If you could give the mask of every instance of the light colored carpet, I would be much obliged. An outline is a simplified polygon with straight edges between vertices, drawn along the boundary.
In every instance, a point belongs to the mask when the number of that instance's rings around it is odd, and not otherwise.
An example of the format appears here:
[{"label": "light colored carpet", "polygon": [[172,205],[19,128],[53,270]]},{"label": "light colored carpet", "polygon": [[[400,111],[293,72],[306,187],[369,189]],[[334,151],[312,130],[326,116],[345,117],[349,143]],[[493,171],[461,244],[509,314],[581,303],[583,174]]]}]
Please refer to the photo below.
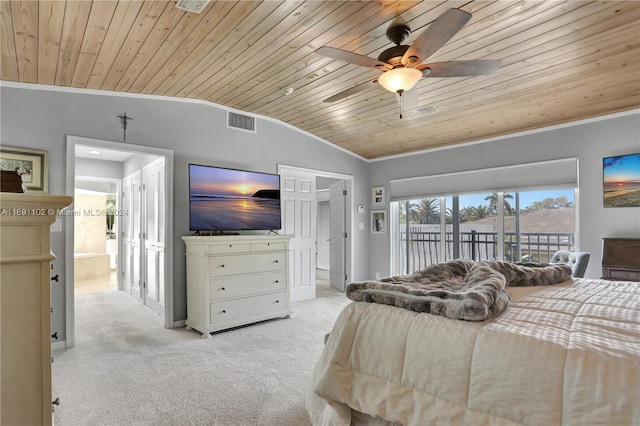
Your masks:
[{"label": "light colored carpet", "polygon": [[292,304],[292,319],[277,319],[214,334],[210,339],[202,339],[199,332],[182,329],[164,329],[161,318],[126,294],[114,291],[77,295],[76,300],[76,347],[54,351],[53,376],[53,398],[59,397],[61,402],[54,414],[55,426],[98,425],[251,425],[306,426],[311,424],[304,406],[304,391],[312,369],[322,350],[324,335],[329,332],[338,314],[350,301],[340,292],[322,287],[315,300]]}]

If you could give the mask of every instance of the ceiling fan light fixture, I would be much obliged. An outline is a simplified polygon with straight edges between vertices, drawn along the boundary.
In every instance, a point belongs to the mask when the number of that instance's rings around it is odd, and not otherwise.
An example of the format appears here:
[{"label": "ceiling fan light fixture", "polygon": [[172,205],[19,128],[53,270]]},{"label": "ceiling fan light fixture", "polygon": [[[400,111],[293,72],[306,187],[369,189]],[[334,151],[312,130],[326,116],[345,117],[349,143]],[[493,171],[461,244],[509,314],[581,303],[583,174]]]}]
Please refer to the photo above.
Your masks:
[{"label": "ceiling fan light fixture", "polygon": [[415,85],[423,76],[422,72],[415,68],[397,68],[384,72],[378,79],[378,83],[387,90],[394,93],[403,92],[407,91],[414,87]]}]

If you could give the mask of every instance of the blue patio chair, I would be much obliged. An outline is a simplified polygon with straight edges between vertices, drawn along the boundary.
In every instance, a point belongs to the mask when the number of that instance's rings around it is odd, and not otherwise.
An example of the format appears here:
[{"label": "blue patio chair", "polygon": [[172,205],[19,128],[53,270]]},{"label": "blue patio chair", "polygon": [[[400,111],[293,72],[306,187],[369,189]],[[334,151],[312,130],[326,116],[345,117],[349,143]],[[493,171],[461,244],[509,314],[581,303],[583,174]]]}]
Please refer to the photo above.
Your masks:
[{"label": "blue patio chair", "polygon": [[586,252],[571,251],[565,250],[558,250],[552,257],[549,262],[551,264],[566,264],[572,267],[572,277],[584,277],[590,256],[590,253]]}]

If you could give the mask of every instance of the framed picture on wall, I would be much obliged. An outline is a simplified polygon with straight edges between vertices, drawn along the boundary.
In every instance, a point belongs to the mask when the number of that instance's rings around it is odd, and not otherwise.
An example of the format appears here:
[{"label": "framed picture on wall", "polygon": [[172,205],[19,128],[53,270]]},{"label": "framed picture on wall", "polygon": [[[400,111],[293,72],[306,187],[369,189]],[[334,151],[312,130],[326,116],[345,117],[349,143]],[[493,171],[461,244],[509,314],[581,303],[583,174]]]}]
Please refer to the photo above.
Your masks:
[{"label": "framed picture on wall", "polygon": [[610,207],[640,207],[640,153],[607,157],[603,158],[603,203],[605,208]]},{"label": "framed picture on wall", "polygon": [[386,233],[386,211],[383,210],[371,211],[371,233]]},{"label": "framed picture on wall", "polygon": [[30,193],[48,193],[48,155],[47,151],[31,149],[0,146],[0,170],[12,170],[17,172],[20,176],[24,185]]},{"label": "framed picture on wall", "polygon": [[379,187],[373,187],[372,190],[372,205],[375,206],[384,206],[385,204],[385,189],[384,185]]}]

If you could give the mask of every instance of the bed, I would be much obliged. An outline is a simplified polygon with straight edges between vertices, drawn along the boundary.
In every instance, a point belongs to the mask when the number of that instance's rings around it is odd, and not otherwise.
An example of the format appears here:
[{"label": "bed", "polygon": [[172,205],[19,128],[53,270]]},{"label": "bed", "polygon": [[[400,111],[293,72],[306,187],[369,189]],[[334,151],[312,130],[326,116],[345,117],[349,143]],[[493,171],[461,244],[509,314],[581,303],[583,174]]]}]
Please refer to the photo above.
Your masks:
[{"label": "bed", "polygon": [[343,310],[337,319],[314,370],[306,395],[307,409],[314,425],[390,424],[415,425],[640,425],[640,283],[575,278],[560,283],[542,286],[506,287],[510,300],[505,310],[483,321],[468,321],[414,311],[385,304],[354,301]]}]

